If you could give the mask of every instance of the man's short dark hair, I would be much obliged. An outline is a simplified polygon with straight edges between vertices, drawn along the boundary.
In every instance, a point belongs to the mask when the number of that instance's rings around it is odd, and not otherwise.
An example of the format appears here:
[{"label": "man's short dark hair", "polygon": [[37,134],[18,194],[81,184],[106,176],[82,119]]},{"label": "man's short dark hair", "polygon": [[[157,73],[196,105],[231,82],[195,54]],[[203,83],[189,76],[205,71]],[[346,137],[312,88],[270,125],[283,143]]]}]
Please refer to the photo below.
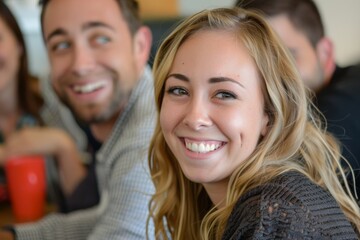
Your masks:
[{"label": "man's short dark hair", "polygon": [[267,17],[272,17],[277,16],[283,14],[287,16],[295,28],[303,32],[307,37],[311,43],[314,48],[322,37],[324,37],[324,28],[319,11],[315,3],[311,0],[236,0],[236,6],[241,7],[247,9],[252,9],[258,11],[262,13]]},{"label": "man's short dark hair", "polygon": [[[141,19],[140,21],[139,5],[137,1],[135,0],[113,0],[116,1],[119,5],[120,10],[122,13],[124,18],[127,23],[131,33],[133,36],[142,24]],[[44,24],[43,19],[44,21],[44,16],[48,3],[52,0],[40,0],[38,4],[42,6],[41,15],[41,20],[42,32],[44,36],[44,27],[43,29]],[[101,11],[100,8],[99,11]]]}]

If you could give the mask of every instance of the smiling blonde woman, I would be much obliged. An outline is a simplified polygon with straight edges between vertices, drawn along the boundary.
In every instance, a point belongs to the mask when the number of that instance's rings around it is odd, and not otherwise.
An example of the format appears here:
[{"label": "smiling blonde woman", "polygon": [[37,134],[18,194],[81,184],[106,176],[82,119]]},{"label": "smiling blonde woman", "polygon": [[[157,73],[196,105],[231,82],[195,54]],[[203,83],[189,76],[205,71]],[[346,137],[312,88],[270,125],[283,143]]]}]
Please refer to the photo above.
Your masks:
[{"label": "smiling blonde woman", "polygon": [[262,17],[252,12],[239,9],[215,9],[201,12],[185,20],[169,35],[159,48],[154,64],[155,90],[158,112],[158,120],[149,155],[149,164],[156,191],[149,206],[156,230],[156,238],[161,239],[316,239],[333,238],[356,239],[360,225],[359,208],[351,194],[342,168],[339,147],[334,138],[323,130],[316,115],[310,106],[307,94],[289,54]]}]

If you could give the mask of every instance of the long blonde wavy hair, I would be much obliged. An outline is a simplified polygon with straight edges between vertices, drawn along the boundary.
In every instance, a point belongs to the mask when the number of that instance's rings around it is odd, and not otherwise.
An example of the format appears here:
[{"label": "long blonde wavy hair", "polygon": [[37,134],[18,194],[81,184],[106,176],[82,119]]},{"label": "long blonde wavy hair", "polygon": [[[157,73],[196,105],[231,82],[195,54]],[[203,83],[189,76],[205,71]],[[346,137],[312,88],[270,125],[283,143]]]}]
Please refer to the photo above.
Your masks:
[{"label": "long blonde wavy hair", "polygon": [[255,13],[238,8],[231,9],[221,8],[210,10],[205,10],[186,19],[166,38],[159,48],[156,55],[153,69],[155,80],[155,96],[159,113],[163,101],[165,81],[179,47],[193,34],[202,30],[223,30],[233,33],[245,46],[255,62],[263,82],[263,93],[265,100],[265,110],[269,116],[270,124],[268,133],[259,143],[254,152],[234,170],[230,178],[225,201],[225,207],[219,208],[213,206],[201,184],[192,182],[185,177],[176,159],[166,143],[158,119],[156,129],[151,144],[149,154],[149,164],[151,173],[156,190],[149,205],[150,211],[149,219],[154,221],[157,239],[220,239],[234,205],[241,195],[253,188],[287,171],[297,171],[303,173],[312,181],[330,192],[336,200],[346,216],[356,228],[360,230],[360,213],[358,205],[352,196],[346,180],[344,171],[341,166],[341,158],[339,146],[335,139],[325,131],[310,102],[309,97],[292,60],[288,52],[279,41],[276,35],[262,17]]}]

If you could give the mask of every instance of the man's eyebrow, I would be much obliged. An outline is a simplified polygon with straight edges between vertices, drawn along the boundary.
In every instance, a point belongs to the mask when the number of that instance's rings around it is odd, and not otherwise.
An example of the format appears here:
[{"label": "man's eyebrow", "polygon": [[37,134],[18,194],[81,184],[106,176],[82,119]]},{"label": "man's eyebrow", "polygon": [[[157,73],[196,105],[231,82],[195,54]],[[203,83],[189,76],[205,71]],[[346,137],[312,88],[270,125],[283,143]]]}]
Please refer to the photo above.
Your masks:
[{"label": "man's eyebrow", "polygon": [[59,28],[55,30],[49,34],[46,38],[46,42],[50,41],[51,39],[52,38],[56,36],[66,35],[66,31],[64,29],[60,28]]},{"label": "man's eyebrow", "polygon": [[[114,28],[111,26],[105,23],[97,21],[93,21],[87,23],[82,26],[82,31],[86,31],[86,30],[94,28],[103,27],[111,30],[114,31]],[[67,31],[66,30],[62,28],[57,28],[59,29],[56,29],[47,36],[46,40],[48,41],[52,38],[56,36],[67,35]]]},{"label": "man's eyebrow", "polygon": [[83,25],[82,29],[83,31],[86,30],[93,28],[100,27],[104,27],[113,31],[114,31],[114,28],[111,26],[103,22],[97,21],[91,21],[93,22],[89,22]]}]

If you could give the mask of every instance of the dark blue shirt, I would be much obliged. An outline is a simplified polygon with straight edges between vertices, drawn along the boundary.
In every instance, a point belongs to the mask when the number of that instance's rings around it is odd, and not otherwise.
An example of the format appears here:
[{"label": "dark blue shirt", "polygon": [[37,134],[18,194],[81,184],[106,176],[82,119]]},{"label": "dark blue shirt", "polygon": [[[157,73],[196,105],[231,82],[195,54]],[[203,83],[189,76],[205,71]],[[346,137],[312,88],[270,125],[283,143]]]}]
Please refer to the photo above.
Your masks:
[{"label": "dark blue shirt", "polygon": [[80,183],[70,196],[65,197],[62,193],[60,196],[60,200],[59,204],[60,212],[68,213],[77,210],[89,208],[98,204],[100,199],[98,188],[97,179],[95,170],[96,160],[96,152],[101,148],[101,143],[95,139],[88,127],[82,127],[87,137],[88,141],[88,146],[87,151],[91,156],[91,160],[87,166],[87,173],[84,179]]}]

